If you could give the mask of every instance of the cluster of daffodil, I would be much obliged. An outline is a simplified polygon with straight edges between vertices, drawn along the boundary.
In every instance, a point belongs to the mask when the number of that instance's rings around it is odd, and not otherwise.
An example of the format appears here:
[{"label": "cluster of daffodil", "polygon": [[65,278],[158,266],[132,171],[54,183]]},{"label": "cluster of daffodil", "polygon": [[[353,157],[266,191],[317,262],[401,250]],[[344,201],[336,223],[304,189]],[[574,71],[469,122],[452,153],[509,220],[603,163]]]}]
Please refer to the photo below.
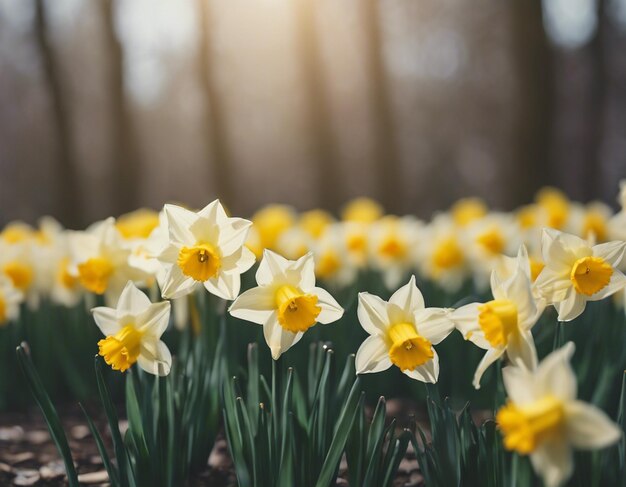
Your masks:
[{"label": "cluster of daffodil", "polygon": [[[160,213],[143,210],[98,222],[83,231],[66,231],[51,219],[43,219],[37,230],[19,222],[8,225],[0,235],[0,323],[17,319],[22,301],[35,308],[42,298],[69,307],[100,294],[106,306],[93,306],[93,318],[105,337],[98,342],[99,353],[114,370],[125,371],[135,364],[150,374],[165,376],[173,366],[170,351],[161,338],[169,323],[172,303],[175,323],[186,323],[190,311],[188,298],[201,289],[232,304],[227,310],[233,317],[262,325],[264,337],[274,360],[297,343],[312,326],[339,321],[345,310],[329,292],[316,285],[316,276],[333,291],[358,283],[358,276],[366,269],[379,273],[388,290],[396,289],[405,277],[410,279],[386,301],[371,293],[358,293],[357,321],[369,335],[355,354],[358,374],[379,372],[395,366],[411,379],[434,384],[439,378],[439,359],[435,347],[455,331],[486,352],[475,373],[473,385],[479,389],[482,375],[489,366],[502,359],[507,365],[502,373],[510,400],[496,415],[506,448],[529,457],[547,486],[559,486],[572,472],[572,448],[600,448],[616,442],[622,433],[599,409],[576,400],[576,381],[568,361],[574,350],[569,344],[539,362],[531,330],[548,307],[555,307],[560,322],[572,321],[584,312],[587,302],[624,294],[626,278],[621,271],[626,244],[626,184],[621,189],[622,211],[614,215],[604,204],[574,204],[556,189],[541,190],[535,203],[511,213],[490,212],[479,199],[462,200],[427,224],[412,217],[385,216],[378,204],[361,198],[346,206],[340,222],[320,209],[299,215],[286,206],[268,206],[248,220],[229,216],[217,199],[198,212],[167,203]],[[454,294],[468,281],[481,293],[489,288],[493,299],[453,308],[427,308],[414,275]],[[258,261],[255,287],[241,292],[241,276]],[[153,303],[140,287],[155,299],[159,294],[165,301]]]}]

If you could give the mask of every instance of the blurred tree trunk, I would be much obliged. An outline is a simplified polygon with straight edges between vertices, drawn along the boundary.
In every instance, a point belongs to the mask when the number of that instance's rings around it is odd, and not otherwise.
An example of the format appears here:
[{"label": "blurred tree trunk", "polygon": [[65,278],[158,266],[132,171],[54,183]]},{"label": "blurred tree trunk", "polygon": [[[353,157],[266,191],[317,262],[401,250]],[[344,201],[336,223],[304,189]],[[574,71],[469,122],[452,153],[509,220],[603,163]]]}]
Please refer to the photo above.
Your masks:
[{"label": "blurred tree trunk", "polygon": [[602,147],[604,139],[605,125],[606,102],[608,86],[608,73],[607,58],[605,48],[605,38],[608,21],[606,13],[606,0],[598,0],[597,5],[598,22],[595,34],[587,48],[590,67],[590,78],[589,82],[586,113],[587,113],[587,121],[583,144],[583,167],[581,185],[582,191],[581,198],[588,201],[598,197],[599,184],[601,180],[602,162]]},{"label": "blurred tree trunk", "polygon": [[112,178],[114,199],[111,203],[111,208],[116,215],[135,209],[138,204],[139,163],[136,139],[124,86],[124,59],[123,48],[117,36],[115,26],[115,0],[99,0],[100,13],[102,18],[104,38],[104,51],[109,57],[108,84],[111,112],[112,149],[111,156]]},{"label": "blurred tree trunk", "polygon": [[371,97],[370,101],[374,120],[374,161],[376,165],[377,178],[380,189],[379,197],[387,210],[392,213],[399,213],[407,210],[401,204],[405,199],[402,194],[402,186],[400,182],[400,162],[394,134],[393,108],[391,102],[391,94],[383,54],[383,44],[379,6],[381,0],[362,0],[366,43],[366,51],[368,55],[368,78],[370,85]]},{"label": "blurred tree trunk", "polygon": [[231,211],[235,211],[234,193],[231,170],[232,164],[232,154],[228,145],[228,137],[224,110],[219,94],[215,72],[215,58],[214,51],[211,41],[211,31],[213,19],[211,12],[210,0],[197,0],[200,33],[198,51],[197,49],[200,86],[204,94],[205,110],[205,126],[203,132],[207,134],[207,149],[209,162],[212,166],[212,172],[218,197],[222,200]]},{"label": "blurred tree trunk", "polygon": [[296,14],[296,30],[298,34],[299,58],[302,70],[302,79],[307,99],[307,109],[309,120],[309,130],[313,159],[317,166],[318,201],[320,206],[329,210],[336,211],[343,202],[339,167],[335,150],[335,143],[328,97],[325,88],[326,82],[323,71],[323,60],[321,56],[317,33],[317,11],[315,7],[319,4],[316,0],[297,0],[295,4]]},{"label": "blurred tree trunk", "polygon": [[513,175],[515,183],[511,185],[511,191],[516,193],[511,196],[512,202],[529,201],[537,189],[546,184],[555,184],[557,177],[551,152],[551,143],[553,131],[554,85],[554,71],[552,50],[544,29],[541,0],[525,0],[509,2],[512,17],[513,50],[516,62],[520,91],[518,96],[519,104],[519,115],[517,129],[517,145],[515,153],[519,157],[514,166],[518,172]]},{"label": "blurred tree trunk", "polygon": [[76,170],[76,163],[73,148],[73,139],[70,110],[66,99],[58,61],[50,39],[46,8],[43,0],[35,0],[35,24],[34,28],[38,51],[42,64],[46,87],[50,99],[53,115],[53,131],[56,141],[56,162],[55,173],[56,181],[55,188],[58,193],[58,218],[67,226],[71,228],[79,228],[83,223],[79,204],[80,198]]}]

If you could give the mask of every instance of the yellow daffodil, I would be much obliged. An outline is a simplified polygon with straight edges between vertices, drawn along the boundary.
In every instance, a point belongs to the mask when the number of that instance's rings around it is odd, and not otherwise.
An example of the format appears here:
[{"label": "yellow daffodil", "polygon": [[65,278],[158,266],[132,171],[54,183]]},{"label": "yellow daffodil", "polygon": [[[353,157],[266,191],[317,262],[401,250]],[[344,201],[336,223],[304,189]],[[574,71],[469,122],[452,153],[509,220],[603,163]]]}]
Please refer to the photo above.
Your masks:
[{"label": "yellow daffodil", "polygon": [[343,314],[343,309],[327,291],[315,285],[314,262],[311,252],[296,261],[286,259],[267,249],[256,273],[256,279],[258,286],[243,293],[230,306],[229,311],[232,316],[262,325],[265,339],[275,360],[301,339],[305,332],[317,323],[327,324],[338,320]]},{"label": "yellow daffodil", "polygon": [[296,214],[294,209],[285,205],[268,205],[255,213],[252,217],[253,226],[259,238],[259,247],[262,249],[276,249],[276,245],[281,234],[288,229],[293,227],[296,221]]},{"label": "yellow daffodil", "polygon": [[153,210],[142,208],[120,216],[116,222],[116,227],[124,239],[129,240],[139,239],[143,240],[148,238],[152,232],[159,224],[159,214]]},{"label": "yellow daffodil", "polygon": [[626,286],[626,278],[622,272],[617,269],[626,249],[626,242],[614,241],[592,246],[578,237],[551,229],[544,229],[542,240],[542,252],[545,265],[535,283],[539,293],[546,299],[549,304],[553,304],[559,313],[558,321],[569,321],[575,319],[584,311],[587,301],[597,301],[609,296]]},{"label": "yellow daffodil", "polygon": [[358,374],[381,372],[395,364],[403,373],[412,378],[423,382],[433,383],[437,382],[439,373],[439,358],[433,346],[438,344],[454,330],[454,324],[449,318],[449,310],[438,308],[425,308],[423,296],[415,284],[415,278],[413,275],[409,282],[395,292],[387,302],[377,296],[367,293],[359,293],[358,318],[361,325],[370,335],[361,345],[356,356],[356,368]]},{"label": "yellow daffodil", "polygon": [[342,219],[347,222],[372,223],[382,218],[384,211],[381,205],[375,201],[369,198],[361,197],[363,198],[357,198],[349,202],[342,210]]},{"label": "yellow daffodil", "polygon": [[202,286],[209,292],[223,299],[232,300],[238,295],[241,283],[241,274],[250,268],[255,262],[254,254],[244,245],[251,222],[240,218],[232,218],[227,216],[219,200],[215,200],[197,213],[174,205],[165,205],[164,210],[168,227],[168,245],[157,257],[164,270],[156,275],[164,298],[177,298],[191,293],[197,288]]},{"label": "yellow daffodil", "polygon": [[474,280],[479,290],[487,287],[492,269],[496,266],[502,255],[515,255],[522,241],[521,231],[514,218],[507,214],[499,213],[492,213],[474,221],[467,226],[467,240],[469,244],[469,253],[474,273]]},{"label": "yellow daffodil", "polygon": [[464,306],[451,313],[451,318],[464,337],[479,347],[487,351],[477,368],[473,381],[474,388],[479,389],[481,377],[489,366],[505,355],[514,363],[520,361],[529,368],[534,368],[538,359],[531,331],[544,309],[543,301],[539,303],[535,301],[531,287],[530,266],[526,250],[523,246],[518,254],[516,271],[504,281],[494,269],[491,276],[491,291],[494,299],[485,303],[472,303]]},{"label": "yellow daffodil", "polygon": [[448,215],[438,215],[427,225],[423,228],[416,247],[417,255],[417,263],[423,275],[436,283],[444,289],[450,292],[456,292],[470,276],[468,245],[464,234],[454,223]]},{"label": "yellow daffodil", "polygon": [[483,217],[487,214],[488,209],[484,201],[479,198],[463,198],[454,203],[450,209],[450,213],[455,223],[456,224],[463,227],[466,226],[472,222]]},{"label": "yellow daffodil", "polygon": [[144,370],[149,373],[162,376],[169,374],[171,366],[171,356],[169,348],[159,339],[168,326],[170,311],[170,302],[152,303],[145,294],[138,289],[132,282],[128,281],[120,296],[116,308],[98,307],[91,309],[97,325],[106,337],[98,342],[99,354],[104,357],[105,362],[115,370],[124,372],[136,362]]},{"label": "yellow daffodil", "polygon": [[370,238],[371,244],[370,249],[372,266],[382,274],[383,280],[388,289],[395,289],[403,279],[413,268],[416,256],[415,251],[419,236],[421,225],[417,220],[409,217],[401,218],[387,217],[375,223],[370,228]]},{"label": "yellow daffodil", "polygon": [[24,297],[21,291],[13,286],[12,282],[7,276],[0,275],[0,326],[6,325],[10,321],[14,321],[19,317],[20,309],[20,303],[23,301]]},{"label": "yellow daffodil", "polygon": [[316,239],[320,238],[328,227],[334,222],[334,218],[326,211],[317,209],[305,212],[300,215],[298,224],[300,228],[307,232],[312,238]]},{"label": "yellow daffodil", "polygon": [[95,294],[104,295],[107,303],[111,305],[115,303],[129,280],[140,282],[144,281],[149,277],[145,272],[129,264],[130,250],[124,244],[115,225],[115,221],[112,217],[92,225],[84,232],[70,232],[69,237],[69,244],[72,263],[70,273],[75,276],[85,289]]},{"label": "yellow daffodil", "polygon": [[594,406],[576,399],[577,391],[576,377],[569,364],[575,346],[571,342],[546,357],[534,371],[520,366],[503,368],[504,384],[509,398],[507,404],[497,412],[496,421],[503,438],[504,447],[521,455],[529,455],[535,471],[541,476],[546,487],[556,487],[561,485],[571,476],[573,469],[573,448],[588,450],[604,448],[617,442],[621,436],[621,429],[609,419],[606,414]]}]

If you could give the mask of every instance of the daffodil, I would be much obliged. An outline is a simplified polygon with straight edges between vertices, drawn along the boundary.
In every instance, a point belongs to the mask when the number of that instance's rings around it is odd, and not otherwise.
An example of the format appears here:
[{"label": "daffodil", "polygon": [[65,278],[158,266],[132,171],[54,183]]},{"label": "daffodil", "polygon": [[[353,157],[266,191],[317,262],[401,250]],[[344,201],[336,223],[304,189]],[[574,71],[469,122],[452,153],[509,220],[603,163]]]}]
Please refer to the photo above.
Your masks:
[{"label": "daffodil", "polygon": [[258,236],[260,249],[266,248],[275,250],[279,238],[283,232],[293,227],[296,221],[296,213],[294,209],[285,205],[268,205],[255,213],[252,217],[253,226]]},{"label": "daffodil", "polygon": [[504,281],[494,269],[491,276],[491,291],[494,299],[485,303],[472,303],[455,310],[450,316],[466,340],[487,351],[477,368],[473,381],[474,388],[479,389],[481,377],[489,366],[505,355],[513,363],[520,361],[528,368],[534,368],[538,360],[531,331],[544,309],[543,302],[537,303],[532,292],[529,261],[526,250],[523,246],[518,253],[516,270]]},{"label": "daffodil", "polygon": [[301,339],[305,332],[317,323],[327,324],[338,320],[343,314],[343,309],[327,291],[315,285],[314,263],[313,254],[309,253],[295,261],[286,259],[267,249],[256,273],[256,279],[258,286],[242,293],[229,308],[230,314],[235,317],[262,325],[265,339],[275,360]]},{"label": "daffodil", "polygon": [[321,237],[313,245],[313,251],[315,258],[315,275],[326,283],[336,288],[341,288],[346,286],[355,281],[357,269],[349,254],[343,232],[344,224],[338,223],[329,226]]},{"label": "daffodil", "polygon": [[542,237],[542,252],[545,265],[535,283],[540,294],[557,309],[559,321],[569,321],[575,319],[584,311],[587,301],[595,301],[603,299],[615,293],[626,285],[626,278],[622,272],[617,269],[626,248],[626,242],[613,241],[592,246],[578,237],[551,229],[544,229]]},{"label": "daffodil", "polygon": [[307,232],[312,238],[317,239],[321,237],[329,226],[334,222],[334,218],[328,212],[318,209],[305,212],[300,215],[298,223],[298,226]]},{"label": "daffodil", "polygon": [[23,301],[24,297],[21,291],[15,288],[11,280],[7,276],[0,275],[0,326],[4,325],[10,321],[16,320],[19,316],[20,310],[20,303]]},{"label": "daffodil", "polygon": [[450,209],[450,213],[455,223],[460,226],[463,227],[474,221],[484,217],[487,213],[488,209],[484,201],[478,198],[464,198],[455,202]]},{"label": "daffodil", "polygon": [[382,274],[383,280],[388,289],[395,289],[413,267],[416,259],[416,247],[421,227],[421,223],[410,217],[399,218],[393,217],[386,217],[371,225],[370,230],[370,236],[371,244],[370,249],[372,266]]},{"label": "daffodil", "polygon": [[164,302],[154,303],[129,280],[119,298],[116,308],[98,307],[92,309],[93,316],[98,327],[106,337],[98,342],[99,354],[104,357],[105,362],[115,370],[124,372],[136,362],[144,370],[149,373],[162,376],[169,374],[171,366],[171,355],[169,349],[160,339],[168,325],[170,312],[170,302]]},{"label": "daffodil", "polygon": [[534,371],[521,367],[507,367],[503,369],[503,378],[508,397],[506,405],[499,410],[496,416],[497,425],[503,436],[504,447],[521,455],[528,455],[535,470],[542,478],[546,487],[556,487],[563,484],[571,475],[573,470],[573,448],[588,450],[604,448],[618,441],[621,436],[620,428],[609,419],[607,415],[596,407],[576,399],[577,393],[576,377],[569,364],[575,346],[571,342],[546,357]]},{"label": "daffodil", "polygon": [[293,227],[288,229],[281,234],[276,243],[275,250],[286,258],[295,260],[301,257],[310,251],[314,241],[310,234],[302,228],[298,226]]},{"label": "daffodil", "polygon": [[474,279],[476,286],[480,289],[484,289],[488,286],[489,278],[492,270],[502,255],[514,255],[522,242],[520,229],[514,218],[507,214],[501,213],[490,213],[484,217],[473,221],[467,227],[467,240],[469,244],[468,252],[470,257],[474,273]]},{"label": "daffodil", "polygon": [[227,216],[219,200],[215,200],[197,213],[174,205],[165,205],[164,209],[168,227],[168,245],[157,257],[165,271],[156,275],[164,298],[176,298],[189,294],[202,285],[211,293],[223,299],[232,300],[238,295],[241,283],[240,275],[251,267],[255,261],[254,254],[244,245],[251,222],[240,218],[232,218]]},{"label": "daffodil", "polygon": [[437,216],[421,230],[422,234],[418,241],[416,249],[417,253],[417,262],[422,274],[429,279],[435,282],[442,288],[449,292],[457,292],[470,276],[470,271],[468,251],[468,245],[464,234],[447,214],[442,214]]},{"label": "daffodil", "polygon": [[394,365],[409,377],[423,382],[432,383],[437,382],[439,373],[439,358],[433,346],[438,344],[454,330],[454,324],[449,317],[449,310],[440,308],[426,308],[423,297],[415,283],[413,275],[407,284],[396,291],[387,302],[377,296],[367,293],[360,292],[357,312],[360,324],[370,336],[361,344],[356,356],[356,368],[358,374],[381,372]]},{"label": "daffodil", "polygon": [[342,219],[349,222],[368,223],[372,223],[383,217],[384,212],[383,207],[375,201],[369,198],[362,197],[351,200],[342,210]]},{"label": "daffodil", "polygon": [[540,212],[540,225],[556,229],[563,229],[567,224],[570,217],[571,205],[569,200],[563,192],[555,188],[549,187],[544,187],[537,193],[536,200],[537,205]]},{"label": "daffodil", "polygon": [[128,281],[142,282],[148,277],[147,273],[129,264],[130,250],[123,242],[120,234],[115,225],[115,219],[111,217],[103,221],[95,223],[82,232],[69,232],[69,245],[72,262],[69,273],[74,275],[85,289],[95,294],[104,295],[107,303],[111,305],[116,302]]},{"label": "daffodil", "polygon": [[24,296],[25,300],[31,309],[35,309],[39,302],[39,292],[37,284],[38,273],[35,261],[40,258],[45,260],[45,255],[35,255],[33,251],[34,247],[34,242],[32,238],[27,240],[21,240],[10,244],[3,240],[0,240],[0,275],[4,275],[10,279],[14,287],[18,289]]}]

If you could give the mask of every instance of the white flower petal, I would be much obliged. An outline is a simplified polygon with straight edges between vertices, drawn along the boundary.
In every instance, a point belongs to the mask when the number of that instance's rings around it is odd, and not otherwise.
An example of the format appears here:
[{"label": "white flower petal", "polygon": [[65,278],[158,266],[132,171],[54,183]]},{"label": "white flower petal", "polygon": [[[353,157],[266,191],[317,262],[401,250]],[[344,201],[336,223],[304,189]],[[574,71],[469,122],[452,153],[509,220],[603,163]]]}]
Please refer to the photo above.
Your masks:
[{"label": "white flower petal", "polygon": [[318,299],[318,304],[321,309],[321,311],[317,318],[318,323],[327,324],[338,320],[343,316],[344,310],[334,298],[325,290],[318,287],[314,287],[311,293],[317,295]]},{"label": "white flower petal", "polygon": [[447,337],[455,328],[455,323],[450,319],[448,310],[441,308],[426,308],[418,310],[415,314],[415,324],[418,334],[429,340],[433,345],[437,345]]},{"label": "white flower petal", "polygon": [[626,248],[626,242],[618,241],[612,241],[596,245],[592,248],[594,256],[600,257],[612,266],[615,267],[622,261]]},{"label": "white flower petal", "polygon": [[571,448],[565,442],[553,441],[547,441],[540,445],[530,456],[531,462],[536,472],[542,477],[545,487],[559,487],[570,477],[573,471],[573,461]]},{"label": "white flower petal", "polygon": [[439,359],[438,355],[435,351],[433,359],[420,366],[413,370],[407,370],[402,372],[411,378],[422,382],[429,383],[436,383],[438,379],[439,371]]},{"label": "white flower petal", "polygon": [[162,297],[166,299],[176,299],[191,293],[198,283],[193,279],[187,276],[185,276],[177,265],[174,265],[169,268],[167,272],[159,276],[159,284],[162,293]]},{"label": "white flower petal", "polygon": [[570,288],[568,291],[564,300],[553,304],[558,312],[558,321],[565,322],[573,320],[582,314],[585,308],[587,300],[584,295],[577,293],[574,288]]},{"label": "white flower petal", "polygon": [[278,254],[267,249],[265,249],[263,253],[263,257],[257,270],[256,277],[257,284],[261,286],[271,284],[277,276],[283,276],[289,267],[289,261]]},{"label": "white flower petal", "polygon": [[479,363],[475,372],[474,377],[472,383],[475,389],[480,389],[480,382],[483,375],[490,365],[497,361],[504,354],[504,349],[500,348],[490,348],[485,354]]},{"label": "white flower petal", "polygon": [[577,394],[577,384],[576,377],[570,365],[570,361],[575,349],[573,342],[568,342],[562,347],[546,356],[539,365],[536,372],[536,387],[539,393],[543,395],[551,394],[566,401],[573,400]]},{"label": "white flower petal", "polygon": [[168,375],[171,369],[171,365],[172,359],[171,354],[165,343],[159,340],[143,340],[141,344],[140,353],[137,362],[140,367],[145,371],[154,375],[164,376]]},{"label": "white flower petal", "polygon": [[310,252],[299,258],[295,263],[291,264],[289,269],[286,272],[289,280],[295,283],[301,289],[306,292],[315,287],[315,263],[313,253]]},{"label": "white flower petal", "polygon": [[[466,340],[472,340],[473,336],[482,331],[478,323],[479,312],[478,308],[484,303],[471,303],[454,310],[450,315],[450,319],[452,320],[456,327]],[[483,348],[489,348],[488,342],[486,346],[477,345]]]},{"label": "white flower petal", "polygon": [[138,289],[132,281],[128,281],[124,287],[117,303],[117,309],[118,317],[126,316],[128,315],[137,316],[143,312],[152,304],[149,298],[143,292]]},{"label": "white flower petal", "polygon": [[214,277],[203,283],[204,287],[211,293],[225,300],[233,300],[238,296],[241,285],[241,281],[240,274],[229,274],[219,273]]},{"label": "white flower petal", "polygon": [[552,229],[544,228],[542,235],[542,249],[543,261],[550,267],[556,270],[569,269],[574,262],[581,256],[580,252],[590,255],[591,251],[583,240],[578,237]]},{"label": "white flower petal", "polygon": [[626,285],[626,276],[620,271],[615,268],[608,284],[602,289],[600,291],[589,297],[587,299],[591,301],[596,301],[604,299],[607,297],[612,295],[624,288]]},{"label": "white flower petal", "polygon": [[389,358],[387,346],[383,337],[376,335],[372,335],[364,340],[357,352],[355,362],[356,369],[358,374],[381,372],[390,368],[392,364]]},{"label": "white flower petal", "polygon": [[506,348],[507,355],[512,364],[518,365],[521,364],[529,370],[535,370],[537,366],[537,353],[531,331],[520,331],[519,335],[515,338],[509,341]]},{"label": "white flower petal", "polygon": [[270,349],[272,357],[275,361],[279,358],[281,354],[285,352],[302,338],[303,333],[296,333],[283,329],[276,318],[276,314],[274,312],[263,326],[264,337]]},{"label": "white flower petal", "polygon": [[387,303],[377,296],[362,291],[358,296],[358,304],[357,313],[360,324],[370,335],[379,334],[385,334],[389,325],[387,309]]},{"label": "white flower petal", "polygon": [[96,324],[105,336],[111,336],[116,334],[121,328],[117,317],[117,313],[114,308],[104,307],[96,307],[91,310]]},{"label": "white flower petal", "polygon": [[199,217],[193,212],[179,206],[169,204],[165,204],[163,210],[166,218],[170,240],[182,244],[193,244],[197,241],[192,233],[191,234],[190,228]]},{"label": "white flower petal", "polygon": [[423,309],[425,306],[423,295],[417,287],[415,276],[411,276],[409,282],[405,285],[401,287],[390,297],[389,302],[391,304],[395,304],[406,312],[411,313],[419,309]]},{"label": "white flower petal", "polygon": [[535,281],[534,286],[543,297],[550,303],[555,303],[563,300],[568,290],[572,289],[572,283],[569,276],[569,272],[557,272],[545,266]]},{"label": "white flower petal", "polygon": [[220,225],[227,221],[228,217],[219,199],[216,199],[197,212],[197,215],[203,218],[214,221],[219,225]]},{"label": "white flower petal", "polygon": [[604,448],[618,441],[622,435],[620,428],[601,410],[589,404],[579,401],[572,401],[566,404],[567,426],[567,431],[568,439],[574,447],[582,449],[597,449]]},{"label": "white flower petal", "polygon": [[264,324],[269,318],[272,313],[275,309],[275,293],[273,288],[269,286],[261,286],[250,289],[239,295],[229,308],[229,313],[233,316],[237,318],[259,324]]},{"label": "white flower petal", "polygon": [[526,368],[517,366],[507,366],[502,371],[503,381],[509,398],[515,403],[521,405],[531,402],[537,398],[537,391],[534,385],[535,381],[533,374]]},{"label": "white flower petal", "polygon": [[223,255],[229,255],[237,251],[244,246],[246,240],[252,223],[246,220],[241,219],[237,219],[237,223],[236,226],[230,223],[221,227],[218,240],[218,245]]},{"label": "white flower petal", "polygon": [[148,335],[155,338],[159,339],[167,328],[169,321],[171,306],[169,302],[166,301],[152,304],[138,317],[137,322],[138,328]]}]

